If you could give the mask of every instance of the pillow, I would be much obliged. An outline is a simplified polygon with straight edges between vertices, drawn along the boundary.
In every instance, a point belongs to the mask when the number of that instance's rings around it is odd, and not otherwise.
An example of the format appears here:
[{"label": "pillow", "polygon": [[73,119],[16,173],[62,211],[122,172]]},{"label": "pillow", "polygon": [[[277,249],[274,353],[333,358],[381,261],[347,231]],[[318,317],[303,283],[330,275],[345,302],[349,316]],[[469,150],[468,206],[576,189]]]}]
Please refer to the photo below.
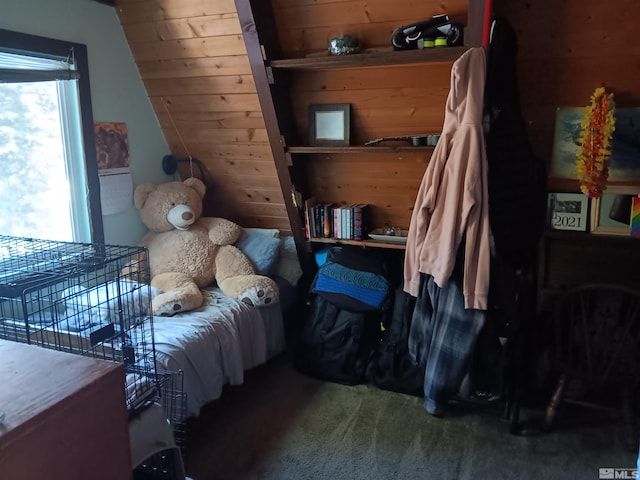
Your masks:
[{"label": "pillow", "polygon": [[280,233],[279,229],[254,228],[244,228],[245,231],[249,232],[253,232],[260,233],[266,236],[273,237],[279,237]]},{"label": "pillow", "polygon": [[272,276],[276,270],[279,258],[280,239],[263,233],[258,229],[243,229],[242,233],[234,245],[243,252],[251,261],[255,267],[258,274],[268,276]]}]

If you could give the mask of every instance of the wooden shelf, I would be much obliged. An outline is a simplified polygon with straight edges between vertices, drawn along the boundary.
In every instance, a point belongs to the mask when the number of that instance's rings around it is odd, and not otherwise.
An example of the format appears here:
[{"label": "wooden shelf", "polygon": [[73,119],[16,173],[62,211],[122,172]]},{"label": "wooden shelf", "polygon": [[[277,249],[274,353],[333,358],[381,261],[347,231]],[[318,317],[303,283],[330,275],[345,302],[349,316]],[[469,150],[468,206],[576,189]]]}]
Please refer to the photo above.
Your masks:
[{"label": "wooden shelf", "polygon": [[280,69],[296,69],[301,70],[358,68],[378,66],[403,65],[423,63],[453,62],[470,48],[464,45],[463,47],[448,47],[428,49],[395,51],[389,50],[368,52],[348,55],[332,56],[328,54],[308,57],[273,60],[267,62],[267,66]]},{"label": "wooden shelf", "polygon": [[313,154],[336,153],[352,153],[356,154],[369,153],[385,153],[406,152],[431,151],[436,147],[432,146],[390,146],[360,146],[338,147],[315,147],[305,146],[289,147],[286,152],[293,154]]},{"label": "wooden shelf", "polygon": [[336,244],[341,244],[359,246],[363,247],[391,249],[404,250],[406,249],[406,244],[392,243],[368,239],[359,241],[357,240],[340,239],[328,238],[312,238],[310,241],[313,243]]},{"label": "wooden shelf", "polygon": [[[316,13],[324,18],[334,18],[336,9],[331,2],[321,2],[313,16],[302,11],[292,12],[280,2],[265,0],[234,0],[282,193],[301,262],[306,265],[309,248],[325,244],[343,244],[405,251],[406,245],[371,239],[361,241],[330,239],[306,239],[304,217],[291,192],[299,192],[302,198],[314,198],[345,205],[360,202],[381,206],[372,211],[369,225],[409,225],[416,195],[434,146],[413,146],[410,142],[386,141],[376,145],[363,145],[369,139],[411,134],[421,124],[418,134],[440,131],[446,108],[452,65],[469,50],[482,45],[484,13],[487,3],[483,0],[470,0],[456,4],[454,20],[464,24],[464,46],[406,50],[393,50],[387,22],[400,25],[415,21],[426,9],[436,11],[441,5],[437,2],[405,2],[393,13],[383,1],[371,10],[381,23],[367,37],[367,45],[360,52],[348,55],[331,55],[326,49],[326,40],[308,37],[305,32],[314,26]],[[340,147],[305,146],[309,123],[305,115],[309,104],[335,104],[350,103],[359,115],[351,130],[352,145]],[[349,23],[354,32],[372,27],[366,17]],[[375,168],[363,169],[369,155],[376,162]],[[295,32],[287,31],[289,19],[297,25]],[[355,0],[345,3],[350,8],[359,8]],[[292,44],[301,50],[291,51]],[[462,3],[468,4],[465,13]],[[286,17],[283,24],[278,17]]]}]

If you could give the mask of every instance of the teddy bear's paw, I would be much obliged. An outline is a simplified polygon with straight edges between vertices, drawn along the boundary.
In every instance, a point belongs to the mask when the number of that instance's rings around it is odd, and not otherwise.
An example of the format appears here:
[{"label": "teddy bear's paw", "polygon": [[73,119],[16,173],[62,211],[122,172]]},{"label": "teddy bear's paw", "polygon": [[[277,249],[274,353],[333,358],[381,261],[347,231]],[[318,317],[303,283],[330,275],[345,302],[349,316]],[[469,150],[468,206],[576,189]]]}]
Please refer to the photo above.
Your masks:
[{"label": "teddy bear's paw", "polygon": [[273,291],[269,288],[261,287],[252,287],[247,290],[239,297],[242,302],[255,307],[261,306],[265,306],[271,304],[274,300],[276,298]]},{"label": "teddy bear's paw", "polygon": [[166,308],[171,310],[167,310],[160,314],[160,316],[171,316],[176,314],[182,311],[183,310],[183,306],[182,305],[178,303],[174,303],[173,305],[167,305]]},{"label": "teddy bear's paw", "polygon": [[159,305],[153,305],[153,311],[154,315],[158,316],[162,316],[166,317],[176,315],[174,314],[180,313],[183,309],[183,305],[178,302],[169,302]]}]

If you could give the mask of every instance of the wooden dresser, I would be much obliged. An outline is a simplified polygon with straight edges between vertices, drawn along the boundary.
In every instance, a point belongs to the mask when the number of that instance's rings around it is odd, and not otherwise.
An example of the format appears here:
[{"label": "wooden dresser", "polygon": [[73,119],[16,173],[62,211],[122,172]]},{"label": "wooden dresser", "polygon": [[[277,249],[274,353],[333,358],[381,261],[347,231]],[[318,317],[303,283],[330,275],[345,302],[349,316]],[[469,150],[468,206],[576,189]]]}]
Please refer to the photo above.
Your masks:
[{"label": "wooden dresser", "polygon": [[620,236],[600,235],[581,232],[547,232],[541,244],[540,265],[538,272],[538,306],[540,311],[549,311],[555,298],[568,288],[591,283],[605,283],[620,284],[640,289],[640,240],[635,238]]},{"label": "wooden dresser", "polygon": [[35,346],[0,340],[0,409],[5,412],[4,422],[0,424],[0,480],[63,480],[115,480],[132,478],[127,414],[124,392],[124,365],[46,349]]}]

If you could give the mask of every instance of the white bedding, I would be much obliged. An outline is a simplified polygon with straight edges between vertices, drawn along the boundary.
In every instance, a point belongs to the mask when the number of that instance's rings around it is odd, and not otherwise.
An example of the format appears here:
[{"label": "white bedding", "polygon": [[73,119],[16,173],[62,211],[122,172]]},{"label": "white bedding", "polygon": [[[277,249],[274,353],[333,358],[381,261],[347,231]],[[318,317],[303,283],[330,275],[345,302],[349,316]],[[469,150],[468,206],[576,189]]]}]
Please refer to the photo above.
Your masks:
[{"label": "white bedding", "polygon": [[220,397],[224,384],[238,385],[244,382],[244,371],[263,363],[272,356],[285,349],[285,341],[281,310],[278,304],[260,308],[250,307],[222,294],[218,288],[206,289],[207,304],[199,309],[169,317],[153,316],[157,368],[173,371],[183,370],[184,388],[187,395],[187,417],[198,416],[201,406]]}]

